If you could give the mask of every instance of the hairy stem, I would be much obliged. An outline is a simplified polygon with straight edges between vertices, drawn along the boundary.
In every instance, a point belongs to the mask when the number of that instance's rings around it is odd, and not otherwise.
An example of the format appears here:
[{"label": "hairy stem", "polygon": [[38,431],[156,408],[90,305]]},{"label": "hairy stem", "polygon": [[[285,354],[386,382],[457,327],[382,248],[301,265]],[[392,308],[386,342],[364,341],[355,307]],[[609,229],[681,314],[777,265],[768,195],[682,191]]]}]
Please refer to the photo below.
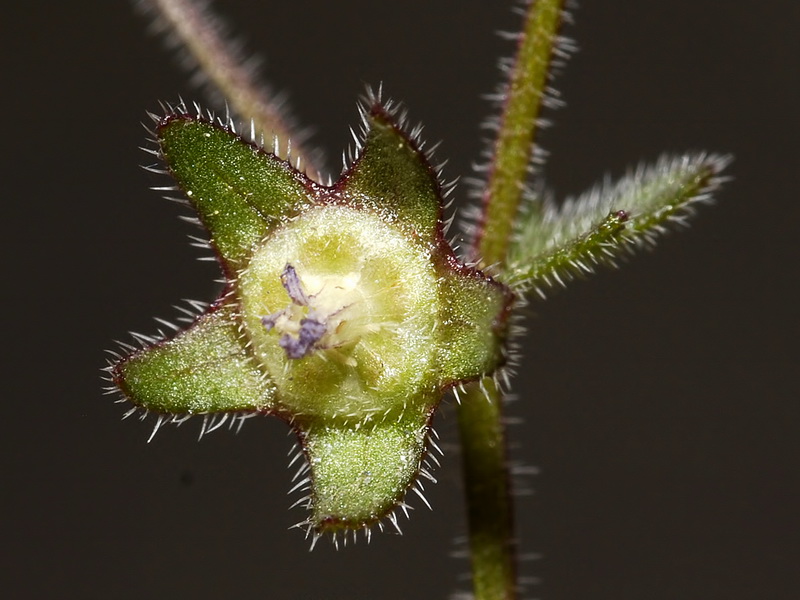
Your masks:
[{"label": "hairy stem", "polygon": [[475,248],[484,265],[504,264],[534,150],[534,140],[539,127],[539,116],[547,95],[547,85],[551,64],[558,45],[557,32],[562,22],[564,0],[531,0],[514,62],[504,94],[504,106],[495,143],[486,187],[483,196],[483,211]]},{"label": "hairy stem", "polygon": [[472,564],[474,595],[476,600],[510,600],[516,597],[516,568],[513,535],[512,510],[506,462],[505,436],[501,419],[502,395],[491,378],[485,378],[480,384],[471,385],[458,410],[459,429],[462,442],[464,477],[470,533],[469,544]]},{"label": "hairy stem", "polygon": [[256,132],[262,132],[268,143],[276,137],[279,142],[275,149],[278,156],[285,159],[289,158],[289,140],[291,140],[291,158],[302,165],[312,177],[316,177],[318,170],[310,155],[300,144],[300,135],[290,127],[280,109],[280,103],[271,98],[267,89],[256,81],[254,74],[222,34],[219,25],[207,7],[196,0],[143,0],[143,4],[152,6],[163,20],[169,31],[175,35],[198,65],[200,71],[221,93],[238,116],[247,122],[252,120]]},{"label": "hairy stem", "polygon": [[[538,118],[547,93],[546,88],[554,55],[557,50],[557,32],[563,20],[564,0],[531,0],[504,95],[504,105],[483,200],[481,222],[472,248],[474,255],[480,257],[484,266],[494,265],[502,272],[505,265],[534,149],[534,139],[539,126]],[[513,517],[506,457],[505,433],[501,419],[502,393],[491,378],[486,377],[479,384],[473,384],[458,409],[460,434],[463,448],[463,465],[467,503],[475,600],[513,600],[516,596],[516,559],[513,538]]]}]

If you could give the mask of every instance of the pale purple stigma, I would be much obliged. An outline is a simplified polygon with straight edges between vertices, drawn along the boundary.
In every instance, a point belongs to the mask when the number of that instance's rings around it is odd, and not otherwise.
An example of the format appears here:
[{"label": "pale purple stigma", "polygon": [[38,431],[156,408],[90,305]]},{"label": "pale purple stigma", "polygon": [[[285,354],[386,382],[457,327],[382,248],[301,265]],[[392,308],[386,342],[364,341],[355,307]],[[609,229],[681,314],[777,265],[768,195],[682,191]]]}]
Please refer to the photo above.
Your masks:
[{"label": "pale purple stigma", "polygon": [[261,323],[266,329],[268,331],[272,330],[276,325],[277,320],[280,316],[284,314],[283,310],[273,313],[266,316],[261,317]]},{"label": "pale purple stigma", "polygon": [[279,343],[286,353],[288,358],[293,359],[298,359],[306,357],[314,350],[316,345],[327,331],[326,325],[319,321],[309,318],[302,319],[298,337],[295,337],[287,333],[281,336]]},{"label": "pale purple stigma", "polygon": [[[285,351],[288,358],[293,359],[304,358],[316,350],[320,341],[327,332],[327,325],[324,319],[320,319],[312,308],[307,317],[300,319],[300,326],[297,335],[289,333],[283,333],[279,340],[280,347]],[[281,282],[293,305],[308,307],[310,300],[294,267],[287,263],[281,275]],[[291,320],[292,311],[291,306],[260,318],[262,324],[268,332],[277,326],[281,316]]]},{"label": "pale purple stigma", "polygon": [[281,282],[287,293],[294,303],[303,306],[308,306],[308,298],[304,291],[302,283],[299,278],[296,271],[293,266],[287,263],[281,275]]}]

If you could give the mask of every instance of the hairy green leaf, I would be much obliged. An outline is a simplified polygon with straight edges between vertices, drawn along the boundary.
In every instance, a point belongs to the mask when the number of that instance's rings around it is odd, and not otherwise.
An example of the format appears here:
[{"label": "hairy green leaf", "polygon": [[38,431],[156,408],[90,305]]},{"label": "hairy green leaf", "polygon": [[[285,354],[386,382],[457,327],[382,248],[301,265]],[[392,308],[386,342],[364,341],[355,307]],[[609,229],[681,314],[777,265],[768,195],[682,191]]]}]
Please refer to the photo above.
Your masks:
[{"label": "hairy green leaf", "polygon": [[557,284],[563,285],[577,275],[591,274],[598,264],[614,264],[619,257],[641,247],[653,245],[658,237],[667,231],[669,225],[683,225],[693,213],[696,204],[709,201],[712,193],[722,181],[720,173],[730,161],[728,157],[700,154],[675,158],[663,157],[652,166],[642,167],[614,184],[606,182],[575,199],[569,199],[560,208],[549,199],[543,200],[544,210],[531,211],[522,222],[511,249],[509,265],[504,274],[506,281],[524,290],[534,290],[543,297],[545,290]]}]

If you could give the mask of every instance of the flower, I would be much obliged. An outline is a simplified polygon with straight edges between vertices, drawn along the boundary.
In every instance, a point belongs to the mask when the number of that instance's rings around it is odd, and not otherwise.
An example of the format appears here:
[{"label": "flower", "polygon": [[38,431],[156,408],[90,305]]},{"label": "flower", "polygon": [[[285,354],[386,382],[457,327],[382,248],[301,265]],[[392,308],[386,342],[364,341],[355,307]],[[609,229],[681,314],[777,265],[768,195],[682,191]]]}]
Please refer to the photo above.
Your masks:
[{"label": "flower", "polygon": [[159,154],[207,230],[227,282],[221,296],[201,313],[188,328],[170,338],[149,340],[109,366],[111,382],[137,407],[160,414],[159,423],[192,415],[214,416],[268,414],[283,418],[295,430],[307,463],[307,475],[296,487],[308,486],[309,494],[299,501],[311,511],[303,523],[316,541],[321,532],[367,528],[392,513],[421,473],[429,441],[431,417],[448,388],[493,372],[504,363],[503,342],[512,295],[506,287],[458,259],[445,239],[442,212],[443,187],[416,137],[396,123],[396,112],[374,99],[362,108],[363,128],[359,153],[334,184],[320,185],[255,143],[237,135],[232,123],[190,113],[182,104],[158,120],[155,135]]}]

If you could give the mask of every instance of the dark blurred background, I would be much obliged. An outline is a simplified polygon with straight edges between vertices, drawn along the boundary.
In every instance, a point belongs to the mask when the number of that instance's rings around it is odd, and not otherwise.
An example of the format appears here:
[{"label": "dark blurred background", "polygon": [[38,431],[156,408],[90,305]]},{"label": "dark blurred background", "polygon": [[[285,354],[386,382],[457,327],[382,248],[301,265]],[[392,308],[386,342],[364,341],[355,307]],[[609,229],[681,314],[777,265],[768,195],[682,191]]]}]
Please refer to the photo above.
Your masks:
[{"label": "dark blurred background", "polygon": [[[800,5],[792,0],[759,2],[605,0],[585,3],[567,32],[582,48],[556,83],[569,107],[549,116],[558,124],[543,135],[549,182],[562,198],[664,152],[707,149],[737,156],[716,208],[703,208],[690,230],[665,238],[656,252],[639,256],[620,271],[607,271],[531,306],[526,361],[508,414],[524,422],[511,428],[514,460],[540,469],[517,502],[521,549],[526,556],[527,596],[549,599],[796,599],[800,594],[799,469],[797,367],[797,211]],[[4,265],[2,482],[0,486],[0,588],[8,598],[139,599],[143,598],[440,599],[467,586],[468,562],[453,557],[465,532],[453,407],[436,418],[447,450],[437,485],[428,487],[433,513],[418,505],[402,536],[388,535],[338,553],[325,542],[311,554],[300,532],[286,528],[304,517],[301,510],[288,511],[287,428],[275,419],[251,419],[239,435],[219,430],[196,443],[199,421],[164,429],[147,445],[152,422],[119,421],[124,408],[100,395],[103,350],[132,331],[155,332],[154,316],[174,318],[180,298],[213,299],[215,265],[197,262],[185,236],[197,232],[177,219],[180,210],[147,188],[160,182],[142,170],[145,110],[159,110],[157,100],[202,99],[127,2],[16,2],[4,11],[3,28],[3,221]],[[447,176],[465,176],[482,147],[478,125],[490,108],[479,97],[497,84],[496,58],[513,50],[492,31],[518,27],[506,2],[407,0],[403,3],[227,0],[217,8],[266,62],[268,80],[291,94],[291,106],[338,169],[364,84],[382,82],[388,95],[403,100],[448,161]]]}]

